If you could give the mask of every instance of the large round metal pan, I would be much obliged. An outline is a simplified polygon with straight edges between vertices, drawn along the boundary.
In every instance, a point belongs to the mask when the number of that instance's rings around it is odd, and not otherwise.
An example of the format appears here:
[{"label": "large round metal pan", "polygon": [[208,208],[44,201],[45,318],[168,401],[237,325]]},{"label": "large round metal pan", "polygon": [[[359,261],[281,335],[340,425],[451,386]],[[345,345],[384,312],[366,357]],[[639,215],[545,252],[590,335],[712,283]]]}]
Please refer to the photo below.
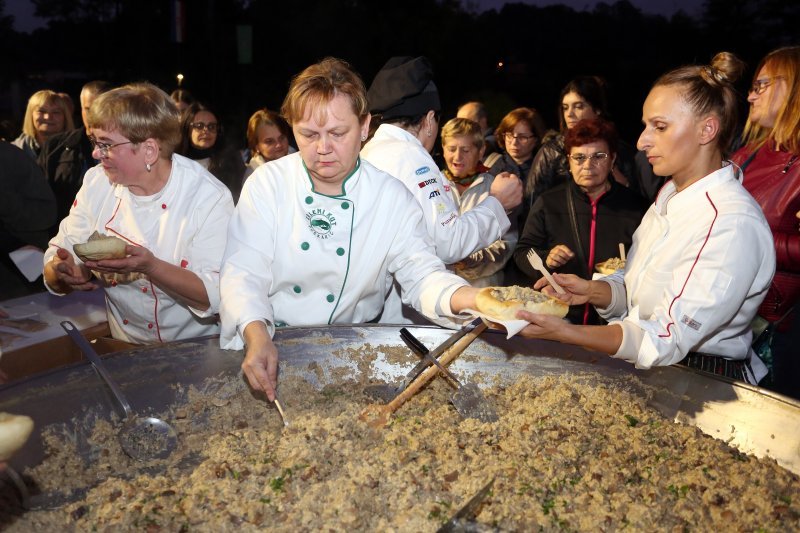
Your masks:
[{"label": "large round metal pan", "polygon": [[[488,383],[495,377],[508,381],[523,372],[538,376],[568,374],[585,374],[590,378],[611,378],[647,397],[650,404],[669,419],[696,426],[709,435],[727,441],[744,452],[771,457],[788,470],[800,474],[800,402],[751,386],[676,366],[639,371],[630,364],[579,348],[546,341],[534,341],[516,338],[507,341],[502,333],[487,331],[453,363],[452,370],[466,378],[483,377],[478,382]],[[220,350],[216,337],[136,349],[108,355],[105,359],[109,370],[118,382],[137,412],[156,414],[179,401],[186,385],[201,385],[208,378],[240,375],[242,352]],[[86,420],[96,417],[108,417],[115,408],[109,391],[87,362],[0,386],[0,411],[29,415],[35,420],[36,428],[28,443],[10,462],[18,470],[39,464],[45,456],[40,431],[50,424],[59,424],[79,441],[88,435]],[[342,368],[352,368],[350,375],[365,371],[349,356],[369,344],[378,354],[366,377],[391,381],[399,380],[417,361],[409,351],[407,362],[397,362],[397,356],[388,357],[385,350],[404,346],[399,335],[399,326],[337,325],[333,326],[279,329],[275,338],[281,357],[281,372],[298,373],[319,388],[344,373]],[[409,327],[410,331],[430,348],[445,340],[453,331],[432,327]]]}]

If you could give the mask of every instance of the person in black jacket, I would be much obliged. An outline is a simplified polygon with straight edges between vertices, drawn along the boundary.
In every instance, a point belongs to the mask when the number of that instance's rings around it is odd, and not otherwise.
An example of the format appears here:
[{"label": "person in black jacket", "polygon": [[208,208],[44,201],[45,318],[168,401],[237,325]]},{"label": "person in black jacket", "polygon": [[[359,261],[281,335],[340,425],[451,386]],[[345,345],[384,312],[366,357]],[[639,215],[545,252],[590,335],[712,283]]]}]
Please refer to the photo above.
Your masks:
[{"label": "person in black jacket", "polygon": [[93,147],[88,137],[87,113],[94,99],[112,87],[108,82],[97,80],[86,83],[83,87],[80,94],[81,113],[83,121],[83,127],[70,130],[53,136],[45,142],[39,155],[38,162],[56,198],[57,214],[55,225],[50,229],[50,236],[54,236],[57,232],[59,222],[67,216],[77,193],[83,182],[83,177],[87,170],[97,163],[92,156]]},{"label": "person in black jacket", "polygon": [[[532,268],[526,256],[531,248],[542,257],[547,267],[558,272],[575,274],[583,278],[591,278],[595,264],[619,255],[619,243],[629,248],[635,231],[647,208],[645,201],[637,194],[620,184],[610,176],[617,154],[617,136],[613,123],[597,118],[580,120],[567,131],[564,140],[572,180],[542,192],[534,204],[514,253],[515,264],[534,282],[542,275]],[[591,305],[571,307],[567,318],[577,324],[597,324],[602,322]]]}]

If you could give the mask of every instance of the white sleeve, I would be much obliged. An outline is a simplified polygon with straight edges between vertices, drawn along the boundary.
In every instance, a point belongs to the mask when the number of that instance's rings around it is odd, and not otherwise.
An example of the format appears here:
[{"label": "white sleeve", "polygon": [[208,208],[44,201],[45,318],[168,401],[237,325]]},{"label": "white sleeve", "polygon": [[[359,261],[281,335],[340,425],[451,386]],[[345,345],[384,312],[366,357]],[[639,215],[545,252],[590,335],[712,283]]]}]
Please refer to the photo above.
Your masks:
[{"label": "white sleeve", "polygon": [[[45,266],[56,254],[58,249],[63,248],[73,255],[76,264],[82,264],[81,260],[74,254],[73,246],[87,241],[89,237],[97,227],[97,214],[91,200],[99,194],[103,195],[108,191],[98,191],[105,185],[98,180],[107,180],[102,170],[96,167],[87,172],[82,185],[77,194],[68,215],[60,222],[58,234],[50,240],[48,248],[45,252],[43,262]],[[46,289],[54,295],[63,295],[52,290],[48,285],[44,283]]]},{"label": "white sleeve", "polygon": [[433,252],[433,248],[426,234],[418,207],[409,199],[405,207],[401,205],[397,209],[406,209],[401,219],[407,221],[407,231],[399,231],[389,250],[389,269],[401,286],[403,303],[414,307],[420,313],[433,320],[443,317],[455,317],[450,307],[450,298],[459,287],[470,285],[464,279],[447,271],[443,262]]},{"label": "white sleeve", "polygon": [[264,181],[253,177],[246,182],[229,224],[227,241],[220,280],[221,301],[220,306],[221,327],[220,344],[223,349],[241,349],[244,345],[242,334],[244,327],[252,321],[264,320],[267,324],[270,335],[274,334],[273,310],[267,294],[272,282],[272,264],[274,259],[276,215],[275,195],[269,193]]},{"label": "white sleeve", "polygon": [[435,245],[437,255],[447,264],[458,262],[476,251],[487,247],[502,236],[510,228],[510,222],[503,207],[495,197],[488,196],[468,212],[459,215],[459,209],[445,188],[446,179],[436,167],[432,159],[424,154],[409,152],[410,157],[402,157],[398,167],[398,176],[406,185],[415,197],[422,209],[427,230]]},{"label": "white sleeve", "polygon": [[229,191],[222,188],[216,198],[212,198],[196,207],[204,210],[197,216],[201,216],[197,230],[188,248],[188,268],[199,277],[205,287],[210,304],[208,309],[203,311],[191,308],[192,312],[201,317],[212,316],[218,312],[220,303],[220,272],[227,239],[228,226],[234,207],[232,197]]}]

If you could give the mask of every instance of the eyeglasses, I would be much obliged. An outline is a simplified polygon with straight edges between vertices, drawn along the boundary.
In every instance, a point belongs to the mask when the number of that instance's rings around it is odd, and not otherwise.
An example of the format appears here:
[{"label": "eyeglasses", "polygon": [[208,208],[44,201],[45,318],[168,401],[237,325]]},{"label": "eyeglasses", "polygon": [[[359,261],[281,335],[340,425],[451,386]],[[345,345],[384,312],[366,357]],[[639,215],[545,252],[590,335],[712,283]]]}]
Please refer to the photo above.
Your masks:
[{"label": "eyeglasses", "polygon": [[783,76],[776,76],[760,80],[756,80],[749,89],[749,93],[754,93],[760,95],[764,93],[769,86],[773,84],[774,80],[783,79]]},{"label": "eyeglasses", "polygon": [[507,142],[511,142],[513,140],[518,140],[524,142],[528,142],[536,136],[532,134],[516,134],[509,132],[504,133],[504,137]]},{"label": "eyeglasses", "polygon": [[206,130],[212,133],[217,132],[218,127],[218,123],[210,123],[196,122],[189,125],[194,130],[199,132],[200,131]]},{"label": "eyeglasses", "polygon": [[89,139],[93,147],[93,149],[97,149],[100,153],[102,157],[107,158],[109,154],[110,149],[117,146],[128,144],[133,144],[132,140],[113,144],[105,143],[97,141],[94,136],[90,136]]},{"label": "eyeglasses", "polygon": [[570,154],[569,157],[576,165],[581,166],[588,160],[590,161],[590,166],[598,164],[602,161],[606,160],[609,156],[609,154],[604,152],[598,152],[588,156],[584,154]]}]

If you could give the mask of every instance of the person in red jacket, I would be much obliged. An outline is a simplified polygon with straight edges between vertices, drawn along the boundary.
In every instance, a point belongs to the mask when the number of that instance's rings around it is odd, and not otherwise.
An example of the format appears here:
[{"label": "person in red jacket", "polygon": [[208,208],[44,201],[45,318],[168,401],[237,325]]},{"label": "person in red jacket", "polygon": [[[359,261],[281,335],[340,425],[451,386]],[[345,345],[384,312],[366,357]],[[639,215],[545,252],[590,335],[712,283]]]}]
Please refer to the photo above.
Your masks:
[{"label": "person in red jacket", "polygon": [[800,233],[796,216],[800,207],[800,46],[779,48],[767,54],[758,65],[748,96],[750,110],[743,137],[744,146],[731,157],[744,171],[744,186],[761,206],[773,234],[776,250],[777,270],[768,293],[759,310],[760,315],[773,323],[780,321],[773,343],[773,385],[776,391],[800,397],[800,358],[796,357],[792,336],[798,337],[798,325],[792,327],[800,294]]}]

